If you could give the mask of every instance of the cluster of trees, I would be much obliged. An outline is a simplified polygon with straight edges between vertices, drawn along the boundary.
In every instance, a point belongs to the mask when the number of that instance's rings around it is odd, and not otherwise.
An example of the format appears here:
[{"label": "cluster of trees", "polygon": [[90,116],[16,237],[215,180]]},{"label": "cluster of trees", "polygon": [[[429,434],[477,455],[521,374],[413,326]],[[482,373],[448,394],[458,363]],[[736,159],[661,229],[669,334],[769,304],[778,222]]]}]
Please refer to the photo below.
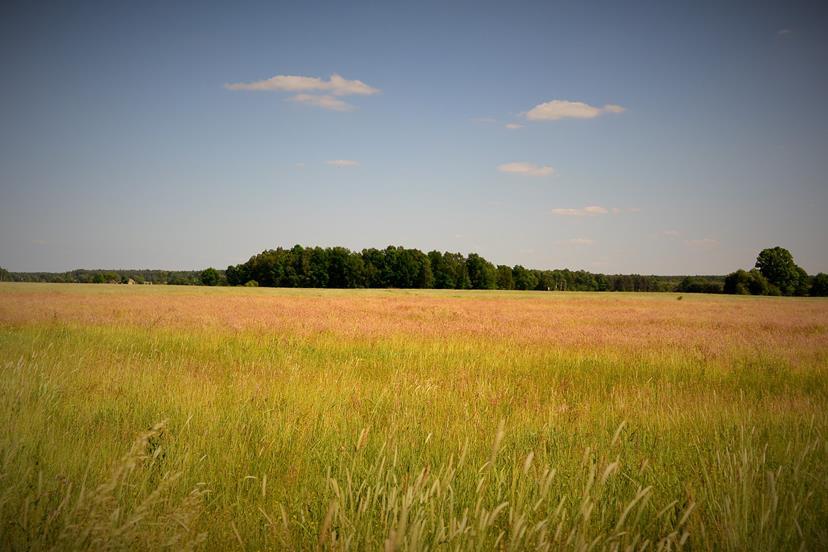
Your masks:
[{"label": "cluster of trees", "polygon": [[[47,272],[10,272],[0,267],[0,281],[40,282],[59,283],[126,283],[131,280],[139,284],[143,283],[177,285],[199,285],[203,284],[200,271],[132,270],[92,270],[82,269],[59,273]],[[220,280],[224,275],[219,272]]]},{"label": "cluster of trees", "polygon": [[779,247],[763,249],[758,256],[754,268],[748,271],[740,269],[726,276],[724,281],[723,288],[724,293],[735,294],[803,296],[807,295],[816,296],[828,296],[828,275],[822,272],[810,278],[807,272],[796,264],[791,253],[786,249]]},{"label": "cluster of trees", "polygon": [[343,247],[305,247],[297,245],[289,249],[279,247],[253,256],[246,263],[230,266],[224,271],[211,268],[199,271],[127,270],[77,270],[60,273],[16,273],[0,268],[0,281],[91,283],[146,283],[176,285],[235,285],[281,287],[342,288],[412,288],[653,292],[660,291],[770,295],[828,296],[828,275],[821,273],[811,277],[795,263],[789,251],[780,247],[765,249],[759,255],[754,268],[748,271],[740,269],[726,276],[686,276],[607,275],[584,271],[528,269],[522,266],[495,265],[479,255],[433,251],[426,253],[419,250],[393,246],[382,249],[371,248],[356,252]]},{"label": "cluster of trees", "polygon": [[723,293],[724,278],[720,276],[688,276],[681,279],[673,288],[675,292],[690,293]]},{"label": "cluster of trees", "polygon": [[369,248],[357,253],[343,247],[304,247],[297,245],[290,249],[280,248],[265,251],[252,257],[245,263],[228,267],[225,273],[228,285],[256,285],[274,287],[393,288],[482,289],[601,291],[667,291],[666,278],[657,276],[596,274],[585,271],[527,269],[522,266],[495,265],[474,252],[466,256],[459,253],[433,251],[425,253],[417,249],[390,246],[384,249]]}]

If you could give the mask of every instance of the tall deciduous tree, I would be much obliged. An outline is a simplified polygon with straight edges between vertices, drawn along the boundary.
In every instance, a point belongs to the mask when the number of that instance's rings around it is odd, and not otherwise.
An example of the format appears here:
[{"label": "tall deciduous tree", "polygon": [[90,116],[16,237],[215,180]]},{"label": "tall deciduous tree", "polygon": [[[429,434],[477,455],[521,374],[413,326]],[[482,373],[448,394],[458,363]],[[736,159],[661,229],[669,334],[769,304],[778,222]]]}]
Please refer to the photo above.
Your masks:
[{"label": "tall deciduous tree", "polygon": [[777,246],[778,247],[769,248],[762,250],[758,255],[755,266],[768,281],[772,285],[777,287],[782,294],[787,295],[791,295],[795,293],[800,286],[800,280],[802,276],[799,268],[794,261],[793,257],[788,250]]}]

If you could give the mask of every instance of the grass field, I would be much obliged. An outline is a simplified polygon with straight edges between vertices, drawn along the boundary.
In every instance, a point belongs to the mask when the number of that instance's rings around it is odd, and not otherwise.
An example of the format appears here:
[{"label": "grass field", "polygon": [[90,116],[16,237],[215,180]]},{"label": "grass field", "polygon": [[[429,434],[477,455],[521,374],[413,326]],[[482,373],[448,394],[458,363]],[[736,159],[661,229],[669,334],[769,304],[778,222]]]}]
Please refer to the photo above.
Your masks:
[{"label": "grass field", "polygon": [[828,299],[692,295],[353,290],[345,291],[85,285],[0,284],[0,549],[301,549],[410,550],[633,549],[816,550],[828,547]]}]

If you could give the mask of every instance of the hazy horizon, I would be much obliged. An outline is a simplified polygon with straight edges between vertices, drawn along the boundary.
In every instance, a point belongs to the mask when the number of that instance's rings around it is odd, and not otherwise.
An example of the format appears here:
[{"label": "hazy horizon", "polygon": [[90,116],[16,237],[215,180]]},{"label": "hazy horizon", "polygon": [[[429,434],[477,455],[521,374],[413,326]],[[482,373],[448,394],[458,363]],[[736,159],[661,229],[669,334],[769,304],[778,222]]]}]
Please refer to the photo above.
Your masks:
[{"label": "hazy horizon", "polygon": [[752,266],[761,248],[787,247],[807,273],[828,272],[828,181],[828,7],[818,2],[566,3],[388,3],[213,4],[10,1],[0,6],[0,57],[4,70],[0,107],[0,266],[15,272],[132,268],[192,270],[236,264],[265,249],[295,245],[344,246],[354,250],[391,245],[479,254],[493,262],[530,268],[669,275],[723,274]]}]

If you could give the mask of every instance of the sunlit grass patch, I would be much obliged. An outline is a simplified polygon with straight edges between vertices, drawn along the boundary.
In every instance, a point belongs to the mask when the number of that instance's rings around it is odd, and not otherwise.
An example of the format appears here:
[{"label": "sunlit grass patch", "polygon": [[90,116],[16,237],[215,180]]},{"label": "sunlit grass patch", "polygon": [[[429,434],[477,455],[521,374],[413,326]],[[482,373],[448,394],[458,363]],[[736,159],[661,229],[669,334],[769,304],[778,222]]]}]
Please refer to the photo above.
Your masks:
[{"label": "sunlit grass patch", "polygon": [[[448,296],[387,292],[290,295],[271,290],[225,290],[195,294],[112,290],[104,301],[92,286],[67,292],[53,302],[52,287],[31,286],[0,296],[0,543],[3,548],[100,549],[104,548],[387,549],[674,549],[684,547],[739,550],[820,549],[828,543],[826,323],[828,303],[819,300],[768,303],[708,297],[686,301],[606,295],[570,300],[568,296],[463,295],[462,302]],[[163,313],[156,323],[143,319]]]}]

